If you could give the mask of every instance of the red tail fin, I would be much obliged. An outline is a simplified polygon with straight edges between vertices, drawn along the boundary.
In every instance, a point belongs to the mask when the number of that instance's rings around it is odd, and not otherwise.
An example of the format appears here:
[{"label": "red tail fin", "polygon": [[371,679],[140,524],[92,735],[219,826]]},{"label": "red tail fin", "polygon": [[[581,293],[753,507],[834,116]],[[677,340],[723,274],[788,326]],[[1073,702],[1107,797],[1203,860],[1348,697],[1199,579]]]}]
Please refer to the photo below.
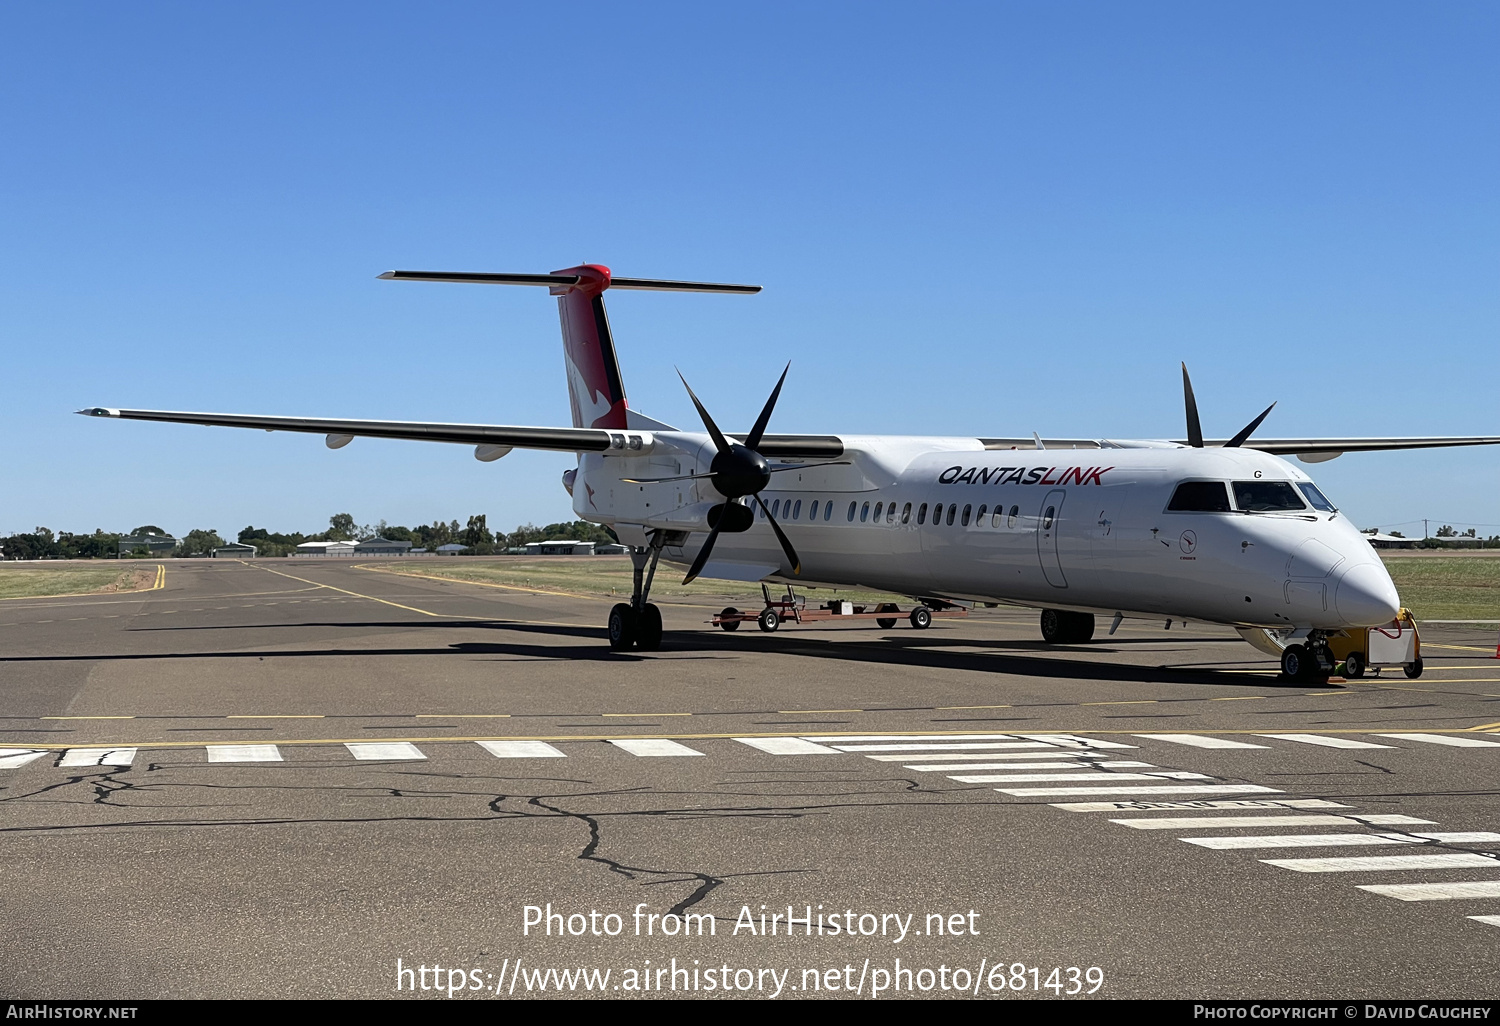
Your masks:
[{"label": "red tail fin", "polygon": [[627,402],[602,296],[610,284],[610,270],[602,265],[582,265],[552,273],[578,277],[575,284],[555,285],[550,290],[558,299],[573,423],[575,427],[625,429]]}]

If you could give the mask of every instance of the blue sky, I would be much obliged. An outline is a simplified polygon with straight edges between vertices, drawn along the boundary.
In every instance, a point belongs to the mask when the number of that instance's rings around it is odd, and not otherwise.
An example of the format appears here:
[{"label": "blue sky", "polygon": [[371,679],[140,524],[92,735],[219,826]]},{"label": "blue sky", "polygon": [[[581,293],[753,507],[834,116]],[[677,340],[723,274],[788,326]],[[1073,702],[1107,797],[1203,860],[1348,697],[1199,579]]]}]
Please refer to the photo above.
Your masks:
[{"label": "blue sky", "polygon": [[[335,511],[402,524],[487,513],[492,527],[569,518],[564,455],[523,453],[480,465],[465,447],[360,440],[334,453],[316,437],[96,421],[70,415],[86,405],[531,424],[569,422],[554,303],[538,290],[378,282],[390,267],[541,272],[588,259],[627,275],[756,282],[757,298],[614,293],[609,306],[632,406],[687,427],[693,412],[671,368],[680,367],[722,423],[748,426],[787,358],[793,366],[772,430],[1163,437],[1183,432],[1178,360],[1191,367],[1208,434],[1228,435],[1275,399],[1264,435],[1500,434],[1495,358],[1500,328],[1500,9],[1489,3],[1361,3],[1082,3],[702,5],[9,5],[0,20],[0,337],[7,355],[0,415],[6,454],[0,530],[190,527],[320,530]],[[1327,491],[1365,527],[1421,520],[1500,526],[1500,451],[1353,455],[1311,469]]]}]

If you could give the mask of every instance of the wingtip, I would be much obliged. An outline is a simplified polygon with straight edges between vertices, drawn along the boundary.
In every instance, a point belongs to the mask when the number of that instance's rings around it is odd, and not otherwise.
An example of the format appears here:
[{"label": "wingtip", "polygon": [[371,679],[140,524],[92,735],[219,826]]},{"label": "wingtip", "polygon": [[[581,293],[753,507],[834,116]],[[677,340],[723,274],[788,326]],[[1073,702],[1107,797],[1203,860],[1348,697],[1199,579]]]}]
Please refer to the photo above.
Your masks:
[{"label": "wingtip", "polygon": [[387,271],[377,275],[377,279],[385,279],[389,280],[397,278],[396,272],[392,270],[393,271]]}]

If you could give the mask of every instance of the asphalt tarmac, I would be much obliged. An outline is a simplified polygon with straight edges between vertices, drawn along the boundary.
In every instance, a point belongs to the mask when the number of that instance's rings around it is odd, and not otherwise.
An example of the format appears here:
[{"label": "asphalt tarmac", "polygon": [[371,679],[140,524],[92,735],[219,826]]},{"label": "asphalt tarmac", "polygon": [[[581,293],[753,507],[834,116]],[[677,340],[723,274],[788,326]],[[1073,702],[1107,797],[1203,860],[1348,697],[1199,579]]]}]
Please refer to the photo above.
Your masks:
[{"label": "asphalt tarmac", "polygon": [[667,602],[661,652],[611,653],[602,633],[609,602],[392,575],[378,563],[169,561],[161,589],[137,594],[0,602],[0,996],[30,1000],[196,997],[395,997],[508,1000],[540,996],[943,997],[1500,999],[1500,808],[1500,669],[1493,631],[1430,624],[1423,631],[1427,672],[1306,686],[1277,681],[1274,664],[1224,629],[1133,624],[1084,646],[1046,647],[1029,612],[996,608],[920,631],[864,623],[721,632],[704,623],[714,609]]}]

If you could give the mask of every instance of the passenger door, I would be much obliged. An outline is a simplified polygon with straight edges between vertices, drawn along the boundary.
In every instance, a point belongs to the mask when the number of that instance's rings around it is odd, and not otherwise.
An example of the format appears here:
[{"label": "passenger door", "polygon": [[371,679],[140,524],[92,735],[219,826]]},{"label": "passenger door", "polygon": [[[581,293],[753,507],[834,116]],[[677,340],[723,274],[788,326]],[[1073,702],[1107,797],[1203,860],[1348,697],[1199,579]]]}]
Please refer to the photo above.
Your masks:
[{"label": "passenger door", "polygon": [[1060,561],[1058,538],[1061,527],[1065,490],[1056,489],[1048,492],[1042,501],[1037,521],[1037,547],[1039,562],[1047,582],[1055,588],[1067,588],[1068,584]]}]

